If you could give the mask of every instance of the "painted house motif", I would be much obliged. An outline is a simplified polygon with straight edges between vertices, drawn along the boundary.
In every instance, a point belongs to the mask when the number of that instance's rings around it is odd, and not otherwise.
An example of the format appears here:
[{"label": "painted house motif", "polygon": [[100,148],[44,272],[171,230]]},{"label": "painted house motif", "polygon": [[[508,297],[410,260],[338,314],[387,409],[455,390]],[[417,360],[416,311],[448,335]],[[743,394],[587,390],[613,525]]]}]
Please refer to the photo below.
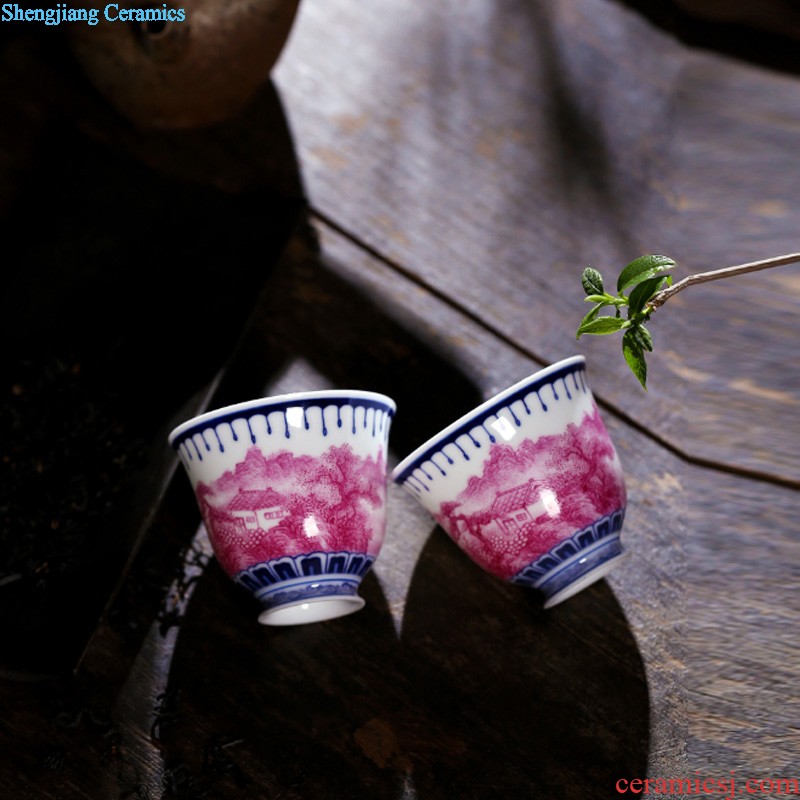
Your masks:
[{"label": "painted house motif", "polygon": [[524,484],[498,493],[491,508],[490,514],[492,519],[504,533],[512,535],[524,529],[526,525],[534,522],[540,515],[549,512],[533,479]]},{"label": "painted house motif", "polygon": [[280,521],[289,516],[289,512],[283,506],[282,498],[273,489],[259,490],[244,490],[240,489],[230,502],[226,508],[228,514],[241,522],[247,530],[257,530],[268,531],[278,525]]}]

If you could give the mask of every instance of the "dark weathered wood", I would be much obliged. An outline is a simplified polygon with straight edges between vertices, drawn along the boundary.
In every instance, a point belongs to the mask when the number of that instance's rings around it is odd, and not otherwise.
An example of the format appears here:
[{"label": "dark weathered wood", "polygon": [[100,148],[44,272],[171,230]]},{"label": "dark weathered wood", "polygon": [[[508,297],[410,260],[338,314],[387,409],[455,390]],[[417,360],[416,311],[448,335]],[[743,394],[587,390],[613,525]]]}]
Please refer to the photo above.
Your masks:
[{"label": "dark weathered wood", "polygon": [[[362,589],[368,607],[350,618],[303,628],[277,630],[258,627],[253,607],[208,559],[202,533],[182,557],[168,543],[188,540],[198,517],[186,482],[177,482],[156,517],[156,526],[72,685],[0,686],[5,713],[0,721],[0,782],[21,798],[98,799],[138,790],[140,795],[246,797],[384,797],[591,796],[610,792],[619,777],[726,775],[730,768],[765,776],[790,771],[797,746],[792,688],[797,682],[794,518],[800,510],[797,492],[688,465],[608,412],[604,416],[626,470],[630,499],[624,539],[630,556],[610,577],[546,614],[527,591],[497,582],[475,568],[407,494],[390,486],[387,540],[375,570]],[[540,366],[322,224],[320,255],[299,235],[271,279],[247,347],[267,358],[250,362],[269,392],[332,385],[377,385],[397,398],[399,411],[392,439],[393,459],[405,454],[438,424]]]},{"label": "dark weathered wood", "polygon": [[[108,722],[108,729],[72,731],[42,723],[36,746],[57,745],[67,756],[66,775],[92,768],[97,782],[83,797],[122,790],[114,769],[156,793],[165,777],[215,789],[221,796],[261,797],[276,792],[296,797],[396,797],[405,785],[416,787],[416,797],[441,797],[445,787],[457,787],[459,797],[515,792],[531,797],[558,791],[566,797],[584,796],[591,786],[610,781],[619,769],[642,774],[647,770],[651,741],[662,759],[672,757],[657,738],[667,696],[662,688],[675,682],[674,659],[667,664],[656,657],[680,612],[675,587],[657,577],[663,569],[676,570],[677,550],[661,565],[648,566],[646,553],[631,553],[630,566],[644,557],[646,569],[633,583],[649,586],[652,598],[658,598],[660,629],[644,654],[618,599],[605,584],[547,615],[537,605],[532,594],[507,586],[478,571],[398,487],[391,487],[391,521],[384,552],[374,576],[365,583],[366,610],[343,621],[292,630],[269,630],[258,626],[250,603],[239,597],[212,561],[196,587],[178,629],[162,625],[156,616],[136,657],[124,645],[147,597],[134,579],[159,550],[165,553],[160,534],[132,572],[117,608],[94,641],[78,680],[80,703]],[[401,450],[500,384],[536,366],[333,233],[324,236],[320,259],[298,241],[271,281],[262,311],[264,353],[285,353],[286,366],[269,379],[270,361],[262,369],[270,391],[304,388],[322,383],[390,387],[404,413],[399,415],[393,446]],[[31,724],[24,709],[15,709],[3,723],[3,738],[17,738],[11,752],[31,752]],[[23,790],[47,797],[51,780],[46,772],[23,783]],[[165,606],[180,583],[176,570],[161,570]],[[119,757],[104,765],[102,759],[103,734],[118,737]],[[647,538],[676,534],[672,523],[647,525]],[[415,415],[412,399],[424,385],[428,417]],[[648,693],[648,680],[659,674],[659,690]],[[168,509],[183,507],[184,499],[168,498]],[[574,752],[581,752],[584,769],[575,771]],[[632,450],[659,450],[646,440]],[[119,680],[116,695],[109,696],[105,687]],[[119,664],[132,666],[121,681]]]},{"label": "dark weathered wood", "polygon": [[[242,118],[198,133],[142,134],[129,129],[94,97],[64,55],[32,39],[0,40],[0,99],[16,115],[0,136],[0,230],[6,267],[0,299],[0,372],[3,382],[0,548],[0,670],[49,675],[73,669],[172,474],[174,461],[162,444],[173,425],[199,408],[206,390],[236,344],[264,280],[282,248],[303,205],[291,140],[277,93],[267,86]],[[258,155],[241,154],[231,143],[251,142]]]},{"label": "dark weathered wood", "polygon": [[692,16],[717,23],[741,25],[746,28],[763,29],[782,36],[796,38],[800,37],[800,14],[796,5],[786,0],[768,0],[755,4],[740,0],[674,0],[674,4]]},{"label": "dark weathered wood", "polygon": [[797,523],[800,506],[799,493],[777,488],[764,492],[763,487],[741,480],[695,470],[685,496],[688,509],[686,542],[687,570],[685,577],[688,622],[684,630],[688,661],[687,686],[691,715],[688,745],[694,768],[712,770],[720,774],[734,769],[742,779],[785,776],[800,778],[800,697],[798,693],[798,642],[800,638],[800,600],[797,589],[800,572],[800,543],[797,538]]},{"label": "dark weathered wood", "polygon": [[[642,437],[612,413],[605,416],[626,470],[630,502],[624,538],[631,553],[628,564],[608,578],[634,634],[647,671],[651,705],[649,775],[689,775],[704,767],[721,778],[732,768],[754,776],[796,772],[796,755],[800,742],[797,726],[797,693],[790,685],[798,679],[797,638],[800,628],[800,609],[796,595],[800,549],[796,539],[796,521],[800,508],[798,492],[686,464]],[[448,347],[452,362],[471,375],[485,396],[521,378],[537,365],[441,304],[421,301],[419,292],[389,280],[373,283],[389,310],[408,329],[419,330],[435,352]],[[324,252],[339,263],[338,272],[356,284],[368,284],[375,269],[372,259],[328,235]],[[411,529],[418,524],[413,502],[401,496],[401,543],[412,541]],[[404,583],[392,594],[385,590],[392,601],[403,603]],[[403,561],[413,568],[416,548]],[[589,377],[593,386],[598,372],[590,366]]]},{"label": "dark weathered wood", "polygon": [[667,0],[658,4],[643,0],[615,0],[634,9],[677,38],[694,48],[713,51],[734,58],[796,75],[800,70],[796,52],[796,42],[800,29],[800,12],[792,0],[766,0],[754,4],[746,0]]},{"label": "dark weathered wood", "polygon": [[[795,271],[778,271],[687,291],[659,311],[653,325],[660,351],[652,361],[651,396],[640,394],[609,339],[579,343],[627,476],[630,503],[623,537],[630,556],[607,579],[545,614],[527,591],[499,583],[474,567],[409,496],[390,486],[387,543],[363,590],[368,607],[352,617],[304,628],[274,630],[258,627],[252,602],[238,594],[210,556],[188,483],[180,473],[156,508],[138,509],[150,519],[146,539],[75,675],[55,682],[0,682],[0,788],[19,800],[97,800],[118,797],[450,798],[610,796],[620,777],[798,777],[798,605],[796,359],[791,338],[800,290]],[[620,3],[597,0],[432,5],[388,2],[355,10],[307,1],[279,74],[314,206],[318,249],[307,233],[296,235],[270,280],[216,402],[232,402],[253,394],[332,386],[378,389],[396,398],[399,410],[391,434],[392,462],[482,399],[575,348],[572,331],[584,310],[576,276],[587,259],[604,268],[646,248],[672,252],[693,272],[796,249],[792,162],[797,82],[679,44]],[[164,180],[213,187],[241,192],[261,176],[271,185],[298,187],[291,148],[259,149],[270,114],[256,105],[229,127],[191,136],[134,134],[74,87],[75,75],[40,74],[23,60],[14,72],[45,93],[14,103],[16,124],[0,142],[16,146],[4,177],[26,175],[51,111],[92,138],[142,160]],[[5,211],[20,202],[3,177],[0,196]],[[173,378],[169,391],[185,392],[186,383]],[[0,91],[14,83],[4,71]]]},{"label": "dark weathered wood", "polygon": [[584,311],[579,273],[587,262],[601,269],[610,282],[625,263],[644,252],[664,252],[678,258],[681,275],[796,250],[798,213],[794,146],[800,114],[800,85],[795,79],[682,45],[625,5],[601,0],[535,3],[409,4],[401,1],[343,8],[306,0],[276,74],[288,108],[311,201],[319,212],[540,360],[551,361],[581,350],[596,367],[595,386],[602,397],[687,455],[798,482],[795,318],[800,302],[797,266],[690,290],[658,312],[651,325],[657,348],[651,360],[648,396],[632,380],[613,337],[573,339]]}]

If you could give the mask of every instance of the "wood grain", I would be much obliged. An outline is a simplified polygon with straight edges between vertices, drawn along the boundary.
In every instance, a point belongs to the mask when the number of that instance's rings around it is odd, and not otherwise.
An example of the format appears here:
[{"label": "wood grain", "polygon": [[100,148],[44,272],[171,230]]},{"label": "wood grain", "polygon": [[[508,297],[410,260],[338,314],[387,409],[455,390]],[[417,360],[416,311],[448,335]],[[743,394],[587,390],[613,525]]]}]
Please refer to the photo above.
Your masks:
[{"label": "wood grain", "polygon": [[[589,378],[625,469],[630,501],[623,537],[629,556],[608,578],[545,614],[528,591],[495,581],[474,567],[410,496],[391,486],[386,544],[362,590],[368,606],[353,617],[304,628],[273,630],[257,626],[252,602],[237,593],[210,556],[188,483],[179,474],[151,515],[146,540],[74,676],[56,681],[0,684],[0,788],[19,800],[106,800],[110,798],[446,798],[607,796],[621,777],[799,777],[798,563],[797,360],[792,341],[800,284],[793,268],[686,291],[657,313],[651,395],[639,393],[610,340],[580,341],[589,358]],[[623,4],[606,0],[409,4],[390,0],[356,9],[307,0],[277,75],[314,210],[270,276],[217,399],[329,386],[375,389],[396,398],[392,464],[457,416],[545,363],[575,352],[574,329],[584,310],[577,278],[585,261],[607,270],[648,248],[673,253],[690,272],[797,249],[793,154],[799,107],[797,79],[683,45]],[[230,129],[185,137],[127,134],[106,115],[77,104],[94,138],[120,147],[172,179],[239,192],[264,174],[298,200],[292,147],[258,148],[271,117],[253,106]],[[19,129],[45,130],[42,108],[34,103]],[[30,151],[22,147],[9,162],[17,175],[31,169]],[[0,201],[13,208],[18,198],[3,190]]]},{"label": "wood grain", "polygon": [[[98,783],[60,797],[107,796],[123,789],[121,775],[152,795],[177,780],[187,797],[205,787],[221,797],[261,797],[266,792],[289,796],[424,797],[505,795],[582,797],[594,786],[612,783],[619,770],[645,774],[649,764],[675,764],[676,753],[665,737],[677,736],[680,669],[680,585],[668,579],[681,561],[680,530],[673,517],[631,516],[639,531],[615,591],[602,583],[549,614],[542,611],[530,593],[496,581],[475,568],[399,487],[391,487],[391,524],[380,563],[363,589],[368,609],[337,623],[280,631],[258,627],[252,605],[236,593],[214,562],[203,572],[178,627],[164,626],[163,612],[149,626],[140,619],[148,603],[136,578],[166,555],[161,534],[150,539],[118,600],[117,608],[138,613],[112,613],[83,663],[75,706],[91,708],[109,727],[92,729],[86,716],[75,730],[33,725],[23,705],[0,722],[3,742],[29,766],[34,758],[31,737],[54,744],[64,756],[67,788],[76,771],[91,770]],[[276,370],[267,359],[262,373],[270,391],[321,384],[352,385],[369,378],[389,386],[407,418],[392,446],[405,452],[439,416],[457,415],[461,408],[537,366],[331,231],[323,231],[321,256],[297,239],[289,261],[278,266],[260,310],[264,325],[252,339],[273,355],[283,348],[287,359]],[[186,485],[162,509],[180,536],[192,535],[183,511],[190,494]],[[408,399],[435,385],[437,371],[449,388],[425,396],[437,412],[415,417]],[[51,796],[52,775],[27,777],[19,796]],[[623,428],[623,445],[639,459],[660,448]],[[162,597],[174,596],[177,571],[162,560]],[[115,738],[120,756],[103,763],[104,733]],[[346,333],[320,350],[317,338],[335,325]],[[135,656],[126,645],[135,620],[143,636]],[[659,564],[652,562],[647,543],[659,543],[668,557]],[[624,598],[635,594],[648,600],[625,613]],[[16,787],[13,758],[0,776]],[[313,289],[314,303],[285,302]],[[342,326],[342,320],[359,319],[372,336],[357,335],[360,323]],[[583,753],[584,771],[574,770],[574,753]]]},{"label": "wood grain", "polygon": [[686,648],[689,655],[687,681],[688,699],[692,711],[688,742],[694,768],[711,770],[721,776],[734,769],[741,778],[798,777],[798,753],[800,749],[800,701],[797,690],[798,642],[800,638],[800,604],[796,589],[800,575],[800,546],[796,535],[800,501],[798,493],[775,487],[764,495],[760,486],[741,480],[696,470],[686,499],[688,510],[686,545],[687,564],[695,565],[686,576],[687,607]]},{"label": "wood grain", "polygon": [[390,1],[366,9],[337,7],[307,0],[275,75],[288,107],[311,202],[321,214],[539,360],[548,362],[580,350],[597,366],[595,384],[599,395],[688,457],[761,473],[797,486],[797,365],[793,320],[800,303],[796,266],[774,274],[691,290],[657,313],[652,326],[656,342],[648,396],[637,389],[612,338],[574,340],[574,331],[585,310],[577,277],[587,262],[611,275],[642,252],[665,252],[679,259],[680,275],[795,250],[798,203],[793,186],[796,169],[793,144],[800,119],[800,87],[797,80],[682,45],[625,6],[603,0],[415,5]]},{"label": "wood grain", "polygon": [[[98,798],[138,791],[141,796],[295,797],[482,797],[502,795],[580,797],[609,791],[619,777],[691,776],[699,768],[722,778],[732,769],[764,776],[791,771],[796,750],[796,612],[798,492],[688,465],[607,411],[604,416],[625,468],[631,501],[624,536],[629,558],[607,579],[545,614],[527,591],[497,582],[473,566],[411,498],[394,485],[389,492],[390,525],[381,558],[363,588],[368,607],[352,617],[306,628],[271,630],[256,625],[254,608],[205,556],[202,534],[182,555],[174,546],[191,538],[198,516],[187,484],[176,483],[156,516],[156,525],[73,684],[2,688],[0,781],[21,798]],[[271,279],[246,346],[266,357],[258,369],[266,392],[375,382],[398,401],[397,435],[392,437],[392,463],[429,434],[430,427],[540,366],[335,231],[318,224],[319,245],[299,234]],[[431,412],[414,414],[422,386]]]}]

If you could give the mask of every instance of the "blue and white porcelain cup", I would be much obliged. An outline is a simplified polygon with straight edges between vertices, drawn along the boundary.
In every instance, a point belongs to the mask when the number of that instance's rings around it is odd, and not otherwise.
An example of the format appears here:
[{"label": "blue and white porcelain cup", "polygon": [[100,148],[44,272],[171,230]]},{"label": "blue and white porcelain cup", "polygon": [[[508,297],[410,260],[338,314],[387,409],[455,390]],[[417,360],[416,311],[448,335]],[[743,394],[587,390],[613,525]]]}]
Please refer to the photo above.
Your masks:
[{"label": "blue and white porcelain cup", "polygon": [[626,507],[626,491],[621,464],[587,383],[585,359],[579,355],[554,364],[520,381],[454,422],[404,459],[392,472],[393,480],[407,489],[475,562],[500,579],[536,588],[543,593],[546,607],[554,606],[604,576],[618,564],[623,554],[620,535]]},{"label": "blue and white porcelain cup", "polygon": [[331,619],[359,610],[365,603],[358,593],[359,584],[379,554],[385,533],[388,435],[395,408],[393,400],[381,394],[354,390],[336,390],[289,394],[242,403],[212,411],[185,422],[170,434],[169,443],[176,449],[190,479],[216,557],[226,574],[260,601],[263,608],[258,620],[265,625],[292,625]]}]

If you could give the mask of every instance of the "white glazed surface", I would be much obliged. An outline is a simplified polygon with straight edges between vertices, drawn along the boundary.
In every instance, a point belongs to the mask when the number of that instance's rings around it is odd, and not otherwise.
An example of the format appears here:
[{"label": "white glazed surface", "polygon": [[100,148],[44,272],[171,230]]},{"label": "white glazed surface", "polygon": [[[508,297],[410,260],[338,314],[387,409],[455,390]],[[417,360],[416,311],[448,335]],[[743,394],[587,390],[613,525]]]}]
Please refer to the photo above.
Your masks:
[{"label": "white glazed surface", "polygon": [[[394,412],[395,404],[389,397],[375,393],[359,391],[332,390],[289,394],[245,402],[202,414],[176,427],[168,438],[173,445],[190,431],[192,435],[176,448],[194,489],[202,481],[209,484],[225,472],[234,469],[254,443],[265,450],[288,450],[297,455],[319,456],[333,445],[349,444],[360,456],[376,455],[375,440],[368,436],[355,436],[352,432],[354,417],[357,431],[363,432],[365,419],[370,431],[375,410],[355,405],[344,406],[338,415],[336,403],[347,399],[383,402]],[[304,416],[304,405],[314,404]],[[289,404],[285,413],[281,408],[284,404]],[[230,422],[219,423],[232,417]],[[341,417],[342,425],[337,424]]]},{"label": "white glazed surface", "polygon": [[[515,446],[526,439],[537,439],[544,436],[564,433],[570,423],[578,423],[596,407],[591,393],[571,385],[571,399],[564,390],[558,391],[558,384],[545,386],[539,393],[531,392],[507,405],[502,402],[504,398],[511,397],[526,385],[533,384],[544,374],[544,370],[500,393],[454,423],[398,464],[391,476],[395,481],[408,466],[424,455],[419,464],[405,479],[404,486],[432,513],[437,513],[441,503],[453,500],[467,485],[471,478],[481,475],[490,455],[491,435],[499,442]],[[583,357],[574,357],[553,365],[548,371],[575,363],[583,363]],[[455,443],[441,444],[452,432],[461,431]],[[540,395],[547,408],[547,413],[541,413]],[[469,460],[464,458],[461,450],[466,451]]]},{"label": "white glazed surface", "polygon": [[326,391],[279,396],[230,406],[202,415],[178,427],[170,436],[191,481],[216,557],[224,571],[260,601],[265,608],[258,621],[270,625],[303,624],[354,612],[364,605],[355,590],[381,550],[386,522],[386,467],[388,436],[395,405],[391,399],[375,393],[352,391]]},{"label": "white glazed surface", "polygon": [[[586,547],[598,576],[605,571],[598,566],[617,546],[626,500],[622,469],[585,378],[585,360],[579,356],[556,363],[509,388],[457,421],[409,456],[394,469],[392,477],[414,495],[471,558],[499,578],[536,585],[548,582],[547,569],[580,577],[575,561],[582,558],[579,552]],[[552,589],[563,597],[570,596],[551,582]],[[552,553],[552,568],[544,566]]]}]

